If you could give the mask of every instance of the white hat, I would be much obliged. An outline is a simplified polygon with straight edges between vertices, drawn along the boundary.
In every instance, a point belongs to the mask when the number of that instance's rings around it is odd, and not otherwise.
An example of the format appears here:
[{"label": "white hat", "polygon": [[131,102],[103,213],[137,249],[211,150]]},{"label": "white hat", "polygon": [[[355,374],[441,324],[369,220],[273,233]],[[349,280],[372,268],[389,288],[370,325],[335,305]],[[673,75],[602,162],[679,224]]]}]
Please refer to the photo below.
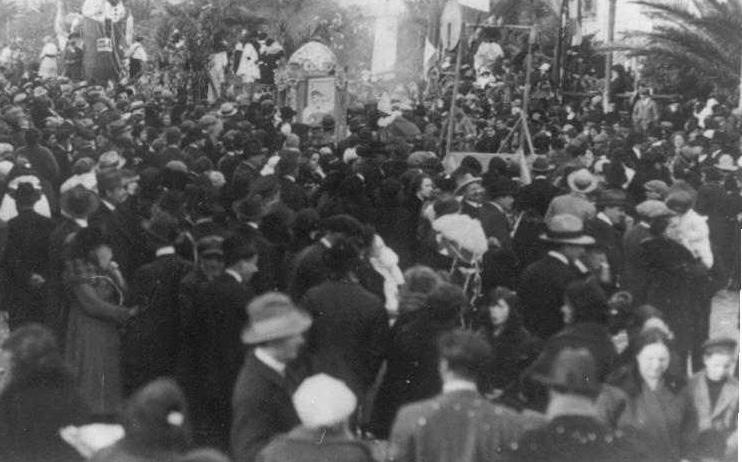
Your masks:
[{"label": "white hat", "polygon": [[313,429],[333,426],[346,420],[355,410],[357,403],[357,399],[354,393],[341,381],[325,374],[318,374],[305,379],[293,395],[293,402],[298,416],[304,426]]}]

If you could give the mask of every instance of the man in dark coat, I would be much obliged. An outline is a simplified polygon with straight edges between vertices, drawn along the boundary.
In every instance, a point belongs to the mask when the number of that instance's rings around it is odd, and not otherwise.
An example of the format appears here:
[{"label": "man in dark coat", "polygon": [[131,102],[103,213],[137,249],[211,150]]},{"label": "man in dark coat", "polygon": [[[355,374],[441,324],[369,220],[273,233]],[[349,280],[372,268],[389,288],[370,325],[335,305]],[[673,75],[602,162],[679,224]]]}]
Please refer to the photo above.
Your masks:
[{"label": "man in dark coat", "polygon": [[6,281],[5,302],[9,317],[9,327],[12,331],[24,323],[43,323],[49,295],[47,281],[50,277],[49,252],[49,240],[54,227],[52,220],[36,213],[33,208],[40,197],[40,192],[30,183],[20,183],[16,191],[15,199],[19,214],[8,222],[8,239],[2,261],[2,265],[6,272]]},{"label": "man in dark coat", "polygon": [[539,156],[533,163],[531,170],[533,174],[533,181],[529,184],[524,186],[519,190],[517,198],[517,205],[520,210],[525,210],[529,209],[537,212],[539,216],[544,217],[553,198],[561,194],[561,190],[552,184],[549,180],[547,175],[553,170],[553,166],[551,166],[545,156]]},{"label": "man in dark coat", "polygon": [[192,358],[192,371],[187,375],[197,382],[190,387],[195,398],[193,402],[193,413],[197,443],[227,448],[231,411],[229,399],[243,360],[243,348],[240,338],[240,330],[247,320],[245,308],[253,297],[254,291],[249,284],[252,277],[257,271],[258,258],[254,245],[237,234],[225,239],[222,245],[226,270],[207,285],[199,301],[200,306],[194,307],[200,328],[195,331],[192,340],[197,357]]},{"label": "man in dark coat", "polygon": [[499,286],[515,288],[518,272],[518,265],[517,258],[513,250],[510,218],[517,189],[517,185],[509,178],[501,177],[487,178],[485,184],[488,200],[482,204],[479,213],[482,226],[489,243],[489,249],[484,256],[483,279],[482,283],[484,291]]},{"label": "man in dark coat", "polygon": [[319,241],[301,251],[295,258],[290,273],[289,286],[289,293],[294,300],[300,300],[309,289],[325,281],[328,276],[328,270],[323,261],[323,254],[325,250],[331,247],[335,241],[342,237],[358,238],[362,235],[363,227],[357,219],[347,215],[338,215],[330,217],[324,221],[323,226],[325,234]]},{"label": "man in dark coat", "polygon": [[610,269],[611,281],[607,289],[614,290],[619,287],[619,280],[624,264],[624,257],[622,237],[624,233],[626,213],[626,194],[620,190],[606,190],[601,193],[596,204],[598,211],[596,217],[589,220],[585,223],[586,232],[596,240],[596,250],[604,254]]},{"label": "man in dark coat", "polygon": [[376,378],[389,341],[389,325],[388,316],[381,300],[352,280],[351,271],[358,264],[359,256],[355,247],[346,239],[340,239],[329,249],[325,251],[323,260],[329,271],[329,280],[309,290],[303,299],[302,306],[312,315],[314,322],[307,336],[307,347],[305,351],[312,373],[326,373],[344,381],[361,401]]},{"label": "man in dark coat", "polygon": [[15,156],[24,158],[28,160],[35,171],[38,172],[40,177],[54,185],[60,184],[60,171],[59,166],[51,151],[45,147],[39,144],[41,137],[41,133],[33,127],[25,131],[24,136],[26,145],[16,150]]},{"label": "man in dark coat", "polygon": [[279,179],[281,201],[288,207],[296,212],[308,206],[308,200],[307,195],[302,187],[298,185],[296,180],[299,168],[298,154],[291,152],[285,154],[279,161],[276,167],[276,173]]},{"label": "man in dark coat", "polygon": [[169,377],[175,375],[179,342],[180,320],[178,295],[181,281],[191,269],[191,264],[176,255],[173,243],[178,234],[177,223],[174,219],[160,218],[147,223],[146,228],[156,248],[156,260],[139,268],[134,274],[131,284],[133,303],[139,307],[139,315],[132,319],[122,339],[122,378],[125,395],[129,395],[147,383],[161,377]]},{"label": "man in dark coat", "polygon": [[595,362],[587,348],[564,347],[556,351],[546,351],[537,361],[538,365],[534,365],[534,370],[546,372],[534,374],[534,379],[549,387],[550,391],[550,400],[546,414],[549,421],[546,425],[526,432],[517,443],[508,448],[508,460],[528,462],[589,462],[598,461],[615,462],[642,461],[646,459],[634,439],[619,431],[614,431],[599,419],[595,401],[601,389]]},{"label": "man in dark coat", "polygon": [[561,309],[564,302],[563,298],[565,289],[571,281],[588,276],[588,271],[580,259],[585,253],[586,246],[593,245],[595,240],[584,233],[582,220],[572,215],[564,214],[554,216],[547,224],[547,232],[540,238],[557,246],[540,260],[528,266],[521,277],[517,292],[522,297],[524,325],[527,329],[543,339],[547,339],[562,329],[564,325]]},{"label": "man in dark coat", "polygon": [[634,227],[627,231],[623,238],[624,260],[624,266],[621,278],[621,288],[632,294],[636,306],[644,303],[648,278],[648,271],[642,257],[642,243],[652,237],[649,223],[652,219],[664,216],[670,216],[674,214],[663,202],[656,200],[648,200],[643,202],[636,207],[638,222]]},{"label": "man in dark coat", "polygon": [[242,341],[254,348],[247,355],[235,386],[232,404],[231,455],[234,462],[253,462],[260,451],[275,437],[291,430],[300,423],[291,399],[292,393],[301,381],[286,366],[298,357],[303,342],[303,334],[312,324],[311,318],[296,307],[286,295],[273,292],[256,297],[247,308],[251,322],[242,335]]},{"label": "man in dark coat", "polygon": [[390,438],[388,460],[398,462],[440,462],[457,461],[464,462],[505,460],[506,450],[517,441],[527,424],[526,420],[508,409],[489,403],[477,390],[477,383],[483,372],[482,365],[486,364],[490,351],[486,341],[474,333],[462,331],[454,331],[443,335],[439,342],[440,374],[443,381],[443,393],[434,398],[405,406],[398,413]]}]

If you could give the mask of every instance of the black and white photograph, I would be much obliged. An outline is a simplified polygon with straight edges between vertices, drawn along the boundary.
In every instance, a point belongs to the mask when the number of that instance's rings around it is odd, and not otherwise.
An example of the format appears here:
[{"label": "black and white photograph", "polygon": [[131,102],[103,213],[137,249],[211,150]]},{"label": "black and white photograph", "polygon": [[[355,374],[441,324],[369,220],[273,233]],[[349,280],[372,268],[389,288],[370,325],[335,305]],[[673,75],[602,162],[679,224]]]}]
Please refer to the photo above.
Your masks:
[{"label": "black and white photograph", "polygon": [[740,300],[742,261],[742,0],[0,0],[0,462],[732,462],[738,460]]}]

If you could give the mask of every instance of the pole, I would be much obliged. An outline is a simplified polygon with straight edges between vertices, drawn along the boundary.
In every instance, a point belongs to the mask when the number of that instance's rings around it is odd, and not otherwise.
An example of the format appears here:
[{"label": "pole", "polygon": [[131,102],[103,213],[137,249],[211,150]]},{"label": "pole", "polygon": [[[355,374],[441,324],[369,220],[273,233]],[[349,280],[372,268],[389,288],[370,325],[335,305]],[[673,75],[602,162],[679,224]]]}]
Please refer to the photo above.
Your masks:
[{"label": "pole", "polygon": [[451,152],[454,131],[456,100],[460,78],[460,72],[463,50],[462,50],[466,35],[466,27],[462,27],[462,31],[457,46],[453,91],[452,91],[448,125],[447,129],[446,150],[446,156]]},{"label": "pole", "polygon": [[742,110],[742,66],[741,64],[740,73],[740,80],[739,93],[738,108],[741,112]]},{"label": "pole", "polygon": [[565,12],[568,4],[568,0],[562,0],[561,3],[559,13],[559,27],[558,38],[554,69],[554,79],[558,92],[561,92],[563,81],[564,51],[564,41],[566,33],[566,20],[567,20]]},{"label": "pole", "polygon": [[[524,90],[522,112],[524,117],[523,120],[524,124],[527,125],[529,116],[529,108],[531,88],[531,79],[533,63],[532,54],[532,48],[535,41],[535,27],[530,27],[528,42],[528,53],[526,59],[526,72]],[[527,138],[526,130],[521,130],[521,139],[520,148],[525,151],[525,142]]]},{"label": "pole", "polygon": [[[605,81],[603,99],[603,105],[604,113],[608,113],[608,105],[610,101],[610,92],[611,70],[613,63],[613,52],[609,51],[606,55],[605,60]],[[607,28],[606,43],[612,46],[614,39],[616,8],[616,0],[609,0],[608,23]]]}]

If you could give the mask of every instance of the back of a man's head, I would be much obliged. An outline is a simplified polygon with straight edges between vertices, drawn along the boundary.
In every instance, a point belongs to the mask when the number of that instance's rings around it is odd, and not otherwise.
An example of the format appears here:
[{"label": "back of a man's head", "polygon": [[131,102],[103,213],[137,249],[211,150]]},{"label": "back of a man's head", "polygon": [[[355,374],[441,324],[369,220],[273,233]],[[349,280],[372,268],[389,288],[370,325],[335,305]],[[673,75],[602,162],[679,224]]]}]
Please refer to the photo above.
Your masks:
[{"label": "back of a man's head", "polygon": [[491,349],[488,343],[479,335],[474,332],[461,329],[457,329],[446,333],[441,336],[438,341],[438,347],[439,359],[445,362],[449,371],[463,379],[473,381],[478,381],[490,358],[491,354]]}]

